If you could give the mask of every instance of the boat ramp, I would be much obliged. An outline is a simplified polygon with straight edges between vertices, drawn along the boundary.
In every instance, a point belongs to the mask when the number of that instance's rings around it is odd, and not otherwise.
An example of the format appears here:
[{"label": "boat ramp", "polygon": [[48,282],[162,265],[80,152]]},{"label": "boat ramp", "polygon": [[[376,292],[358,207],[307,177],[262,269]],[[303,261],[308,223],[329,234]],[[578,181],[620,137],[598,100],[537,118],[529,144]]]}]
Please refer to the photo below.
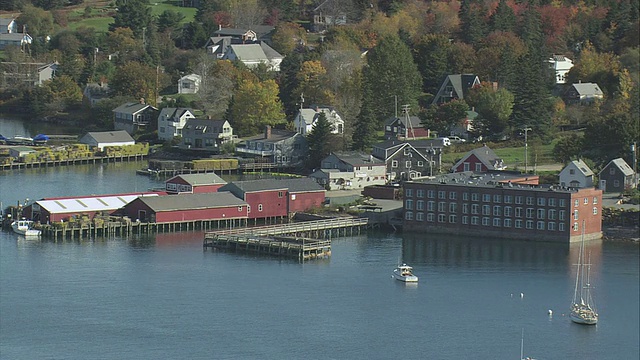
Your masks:
[{"label": "boat ramp", "polygon": [[361,233],[362,229],[367,227],[369,223],[367,218],[340,217],[335,218],[258,227],[249,227],[214,231],[205,233],[203,248],[219,249],[231,251],[242,251],[283,257],[296,258],[302,261],[316,258],[327,257],[331,255],[331,239],[335,237],[348,236]]}]

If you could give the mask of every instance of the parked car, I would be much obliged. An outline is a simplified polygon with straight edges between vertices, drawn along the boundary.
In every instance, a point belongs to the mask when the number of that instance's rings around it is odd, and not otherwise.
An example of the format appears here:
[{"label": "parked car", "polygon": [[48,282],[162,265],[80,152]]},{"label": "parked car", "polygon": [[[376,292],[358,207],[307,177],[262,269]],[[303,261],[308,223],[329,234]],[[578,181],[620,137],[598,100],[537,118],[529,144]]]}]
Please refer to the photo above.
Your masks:
[{"label": "parked car", "polygon": [[441,141],[443,146],[450,146],[451,144],[451,140],[447,137],[439,137],[435,139]]},{"label": "parked car", "polygon": [[466,139],[461,138],[457,136],[451,136],[447,137],[449,138],[451,143],[465,143],[466,141]]}]

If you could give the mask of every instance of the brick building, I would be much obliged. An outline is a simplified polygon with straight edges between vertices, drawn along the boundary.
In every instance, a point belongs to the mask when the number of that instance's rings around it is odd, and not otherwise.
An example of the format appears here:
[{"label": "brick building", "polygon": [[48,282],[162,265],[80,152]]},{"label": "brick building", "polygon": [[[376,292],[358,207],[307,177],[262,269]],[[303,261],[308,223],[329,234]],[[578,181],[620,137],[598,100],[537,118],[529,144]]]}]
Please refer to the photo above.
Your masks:
[{"label": "brick building", "polygon": [[407,182],[404,186],[403,228],[407,231],[460,234],[501,238],[562,242],[566,243],[580,241],[582,233],[582,221],[585,220],[585,240],[602,238],[601,226],[602,222],[602,191],[594,188],[584,188],[580,189],[538,185],[536,181],[523,175],[501,171],[493,173],[476,173],[468,172],[442,175],[432,178]]}]

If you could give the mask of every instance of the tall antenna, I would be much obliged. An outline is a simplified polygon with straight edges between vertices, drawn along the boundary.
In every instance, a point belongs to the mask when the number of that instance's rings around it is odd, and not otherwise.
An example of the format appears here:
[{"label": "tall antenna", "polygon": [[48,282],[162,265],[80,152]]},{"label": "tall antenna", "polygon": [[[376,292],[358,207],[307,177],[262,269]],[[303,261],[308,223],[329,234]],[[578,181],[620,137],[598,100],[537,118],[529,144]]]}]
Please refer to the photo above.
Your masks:
[{"label": "tall antenna", "polygon": [[408,105],[402,105],[402,112],[404,113],[405,121],[405,126],[410,132],[405,135],[405,138],[409,138],[409,137],[414,140],[415,140],[415,135],[410,118],[409,114],[410,106]]}]

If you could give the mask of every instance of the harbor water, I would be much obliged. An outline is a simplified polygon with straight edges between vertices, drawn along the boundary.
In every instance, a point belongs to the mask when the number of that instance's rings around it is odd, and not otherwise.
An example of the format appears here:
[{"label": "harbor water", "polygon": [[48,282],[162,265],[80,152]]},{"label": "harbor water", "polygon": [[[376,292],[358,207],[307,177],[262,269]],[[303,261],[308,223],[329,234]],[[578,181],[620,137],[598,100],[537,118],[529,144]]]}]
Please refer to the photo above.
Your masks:
[{"label": "harbor water", "polygon": [[[434,359],[519,359],[521,335],[524,330],[524,354],[539,359],[639,359],[640,353],[639,248],[637,242],[588,242],[587,253],[591,253],[591,279],[600,320],[596,326],[580,326],[569,321],[568,310],[573,294],[579,246],[463,237],[375,232],[355,237],[333,239],[331,258],[300,263],[294,260],[202,249],[203,233],[193,232],[52,242],[26,239],[7,231],[0,232],[0,359]],[[163,185],[162,181],[134,174],[143,163],[113,163],[105,164],[23,170],[0,173],[0,200],[6,206],[44,197],[141,191]],[[399,259],[413,266],[420,283],[407,285],[390,277]]]}]

